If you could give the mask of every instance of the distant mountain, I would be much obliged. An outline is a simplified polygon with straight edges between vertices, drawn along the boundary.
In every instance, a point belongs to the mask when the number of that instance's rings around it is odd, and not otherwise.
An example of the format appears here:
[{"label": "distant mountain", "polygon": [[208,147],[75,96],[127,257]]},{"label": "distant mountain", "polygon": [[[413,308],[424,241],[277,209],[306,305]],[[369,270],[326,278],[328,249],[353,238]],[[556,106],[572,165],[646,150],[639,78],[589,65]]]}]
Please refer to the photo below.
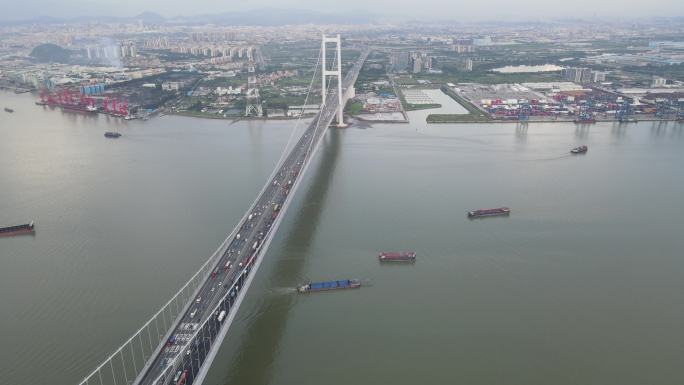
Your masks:
[{"label": "distant mountain", "polygon": [[67,63],[71,62],[72,58],[72,51],[63,48],[57,45],[48,43],[46,44],[42,44],[35,47],[30,54],[31,57],[38,61],[43,62],[48,62]]},{"label": "distant mountain", "polygon": [[84,16],[63,18],[47,16],[40,16],[24,20],[4,21],[0,20],[0,25],[47,24],[58,24],[88,22],[135,22],[141,20],[147,24],[181,23],[198,24],[239,25],[270,26],[308,24],[365,24],[373,21],[374,17],[366,12],[344,12],[328,13],[304,10],[267,8],[258,10],[227,12],[212,14],[204,14],[193,16],[179,16],[172,18],[166,18],[159,14],[147,11],[135,16],[129,17],[101,16]]},{"label": "distant mountain", "polygon": [[373,15],[363,12],[344,12],[326,13],[306,10],[266,8],[265,9],[235,12],[227,12],[216,14],[207,14],[180,18],[181,21],[200,23],[209,23],[227,25],[245,25],[266,26],[289,25],[314,24],[365,24],[373,22]]},{"label": "distant mountain", "polygon": [[156,24],[161,24],[166,22],[166,19],[161,15],[160,14],[148,11],[146,11],[136,16],[129,18],[132,19],[137,20],[141,20],[145,23]]}]

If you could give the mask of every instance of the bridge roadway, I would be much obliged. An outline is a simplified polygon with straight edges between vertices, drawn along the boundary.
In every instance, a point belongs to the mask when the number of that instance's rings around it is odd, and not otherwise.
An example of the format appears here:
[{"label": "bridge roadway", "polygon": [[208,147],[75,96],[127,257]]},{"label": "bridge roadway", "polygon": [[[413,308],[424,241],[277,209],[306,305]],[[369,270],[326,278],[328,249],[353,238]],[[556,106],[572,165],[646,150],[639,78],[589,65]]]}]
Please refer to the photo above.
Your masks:
[{"label": "bridge roadway", "polygon": [[[272,238],[308,163],[334,117],[338,104],[335,87],[329,90],[333,97],[327,97],[326,103],[310,124],[272,178],[268,182],[255,202],[236,229],[231,233],[224,243],[224,249],[211,271],[197,290],[160,345],[147,362],[134,384],[139,385],[180,385],[201,384],[214,356],[234,317],[265,252]],[[343,96],[353,85],[369,52],[364,50],[354,66],[348,70],[343,82]]]}]

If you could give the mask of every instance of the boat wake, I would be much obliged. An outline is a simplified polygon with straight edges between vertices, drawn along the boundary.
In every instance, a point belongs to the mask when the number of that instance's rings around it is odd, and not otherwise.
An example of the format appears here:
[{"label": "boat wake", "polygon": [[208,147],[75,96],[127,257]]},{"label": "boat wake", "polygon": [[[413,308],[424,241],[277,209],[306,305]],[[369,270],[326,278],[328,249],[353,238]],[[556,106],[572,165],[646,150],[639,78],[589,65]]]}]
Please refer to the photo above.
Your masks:
[{"label": "boat wake", "polygon": [[571,154],[567,153],[565,154],[553,157],[544,158],[528,159],[521,159],[517,161],[526,162],[531,162],[546,161],[550,161],[562,159],[571,157],[573,155]]}]

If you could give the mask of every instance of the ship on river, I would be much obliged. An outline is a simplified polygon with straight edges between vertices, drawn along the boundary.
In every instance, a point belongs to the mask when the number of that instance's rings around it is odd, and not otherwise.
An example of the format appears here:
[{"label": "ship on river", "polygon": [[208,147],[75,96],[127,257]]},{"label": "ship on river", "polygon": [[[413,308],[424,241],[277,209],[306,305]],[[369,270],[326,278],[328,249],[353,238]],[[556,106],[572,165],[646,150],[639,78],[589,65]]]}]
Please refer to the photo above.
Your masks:
[{"label": "ship on river", "polygon": [[379,253],[379,258],[380,262],[415,262],[416,257],[416,253],[412,251],[404,251],[402,252],[383,252]]},{"label": "ship on river", "polygon": [[483,209],[473,210],[468,212],[468,218],[477,218],[497,216],[506,216],[510,215],[510,209],[507,207],[501,207],[499,208],[495,208]]},{"label": "ship on river", "polygon": [[300,293],[306,293],[322,291],[349,289],[359,288],[361,286],[361,282],[357,279],[345,279],[343,280],[328,281],[316,282],[310,282],[302,284],[297,287],[297,291]]},{"label": "ship on river", "polygon": [[0,237],[5,236],[10,236],[22,234],[31,234],[35,232],[35,226],[33,221],[29,223],[0,228]]},{"label": "ship on river", "polygon": [[573,154],[583,154],[588,152],[588,146],[584,145],[580,146],[572,149],[570,152]]}]

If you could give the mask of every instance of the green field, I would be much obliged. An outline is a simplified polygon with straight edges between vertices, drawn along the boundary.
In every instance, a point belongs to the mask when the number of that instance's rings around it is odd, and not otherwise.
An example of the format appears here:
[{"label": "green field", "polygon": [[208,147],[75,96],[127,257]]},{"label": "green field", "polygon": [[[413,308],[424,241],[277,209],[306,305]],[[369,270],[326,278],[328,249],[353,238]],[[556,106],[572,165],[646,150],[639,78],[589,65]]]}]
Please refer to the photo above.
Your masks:
[{"label": "green field", "polygon": [[403,106],[405,111],[414,111],[421,110],[439,108],[443,106],[440,104],[412,104],[404,103],[402,100],[402,104]]},{"label": "green field", "polygon": [[469,114],[431,114],[425,119],[429,123],[454,123],[477,122],[487,122],[492,121],[490,117],[462,98],[446,86],[442,86],[441,90],[461,105],[468,110]]},{"label": "green field", "polygon": [[363,107],[363,103],[359,101],[351,101],[349,102],[348,102],[345,110],[349,112],[349,114],[354,115],[358,115],[361,111]]},{"label": "green field", "polygon": [[491,120],[489,118],[471,114],[429,114],[426,119],[427,123],[471,123],[490,122]]}]

